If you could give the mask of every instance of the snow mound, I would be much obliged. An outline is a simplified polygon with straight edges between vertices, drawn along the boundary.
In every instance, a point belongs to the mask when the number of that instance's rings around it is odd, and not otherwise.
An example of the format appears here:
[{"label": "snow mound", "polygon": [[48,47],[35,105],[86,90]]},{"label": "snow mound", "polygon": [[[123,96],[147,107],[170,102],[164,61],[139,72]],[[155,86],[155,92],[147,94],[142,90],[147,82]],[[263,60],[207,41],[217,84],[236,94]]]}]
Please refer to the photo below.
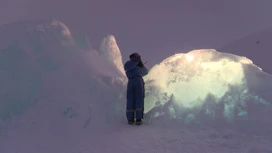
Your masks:
[{"label": "snow mound", "polygon": [[116,65],[119,71],[124,75],[125,75],[123,64],[122,57],[121,53],[114,36],[112,35],[110,35],[103,39],[103,40],[100,47],[101,54],[106,57],[107,61],[114,65]]},{"label": "snow mound", "polygon": [[54,34],[60,36],[60,38],[69,42],[69,43],[73,43],[73,41],[71,33],[68,27],[62,22],[58,20],[52,19],[51,20],[43,22],[43,23],[38,25],[34,28],[32,28],[28,29],[28,32],[34,32],[32,31],[39,32],[45,32],[56,33]]},{"label": "snow mound", "polygon": [[[192,51],[186,54],[176,54],[166,59],[151,69],[149,75],[145,77],[146,87],[145,112],[152,118],[164,117],[168,119],[175,119],[182,120],[185,122],[192,122],[197,123],[202,122],[207,119],[212,120],[220,119],[221,120],[232,121],[235,119],[243,118],[249,114],[255,112],[248,112],[248,105],[249,101],[255,101],[265,106],[271,103],[265,100],[254,93],[254,85],[260,83],[261,78],[257,78],[257,74],[264,74],[258,66],[254,65],[252,61],[246,58],[226,53],[222,53],[212,49],[204,49]],[[267,76],[267,79],[272,79],[271,76]],[[251,77],[246,76],[251,74]],[[268,87],[271,89],[271,85]]]},{"label": "snow mound", "polygon": [[[61,22],[55,20],[46,22],[20,22],[20,26],[24,27],[20,33],[9,31],[10,26],[4,26],[2,30],[6,35],[6,30],[10,32],[8,36],[16,37],[16,35],[21,36],[19,39],[10,39],[10,41],[0,47],[0,83],[2,87],[0,90],[0,133],[3,128],[8,127],[10,121],[18,122],[21,117],[30,122],[39,120],[40,115],[35,115],[36,109],[47,112],[55,112],[56,117],[60,110],[64,110],[69,107],[83,109],[90,107],[94,108],[98,110],[102,109],[101,103],[111,99],[115,102],[120,102],[119,97],[120,97],[124,82],[121,73],[114,64],[107,63],[105,57],[96,54],[94,50],[90,48],[82,49],[72,42],[73,38],[68,28]],[[52,116],[43,120],[51,120],[55,117]],[[17,27],[18,25],[11,24],[11,27]],[[24,114],[30,114],[29,118]],[[101,102],[98,106],[94,104]],[[107,100],[102,100],[104,96]]]},{"label": "snow mound", "polygon": [[[16,42],[21,42],[22,46],[26,43],[37,43],[37,41],[42,41],[39,43],[45,43],[45,41],[49,42],[51,40],[47,40],[47,38],[54,39],[51,41],[56,41],[56,40],[61,42],[64,44],[74,44],[74,41],[72,37],[71,33],[69,29],[65,24],[58,20],[52,19],[48,19],[50,20],[45,20],[23,21],[19,21],[14,23],[3,25],[1,26],[0,31],[0,49],[3,49],[8,47]],[[30,40],[29,37],[34,38]]]}]

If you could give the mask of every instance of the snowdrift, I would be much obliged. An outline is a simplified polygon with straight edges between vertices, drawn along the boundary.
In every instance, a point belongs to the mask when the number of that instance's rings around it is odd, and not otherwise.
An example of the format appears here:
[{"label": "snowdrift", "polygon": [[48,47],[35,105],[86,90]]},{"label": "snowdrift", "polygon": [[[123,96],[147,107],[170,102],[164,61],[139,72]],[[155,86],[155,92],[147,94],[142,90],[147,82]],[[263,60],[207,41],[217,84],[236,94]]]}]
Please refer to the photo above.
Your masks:
[{"label": "snowdrift", "polygon": [[[179,122],[182,124],[194,124],[198,125],[205,124],[209,124],[216,125],[220,123],[237,123],[250,124],[271,123],[269,116],[269,112],[271,109],[271,98],[270,93],[271,87],[271,75],[265,73],[249,59],[231,54],[219,52],[212,49],[205,49],[192,51],[186,54],[176,54],[166,59],[159,64],[154,66],[150,71],[149,75],[145,78],[146,84],[146,102],[145,109],[147,120],[156,120],[176,123]],[[263,110],[261,113],[256,110]]]},{"label": "snowdrift", "polygon": [[[6,32],[9,31],[9,37],[18,39],[10,39],[11,42],[7,41],[2,41],[0,48],[0,129],[3,131],[18,124],[22,120],[26,121],[21,126],[42,126],[46,121],[50,122],[57,121],[55,127],[66,125],[60,120],[65,120],[65,117],[72,118],[80,114],[84,114],[79,121],[82,126],[87,127],[90,114],[90,110],[92,110],[92,117],[101,114],[105,118],[109,116],[107,108],[119,101],[124,84],[124,75],[119,69],[118,65],[108,62],[105,57],[109,58],[113,56],[111,52],[111,48],[107,48],[107,37],[103,43],[103,54],[96,51],[89,47],[82,49],[73,38],[68,28],[61,22],[57,20],[43,20],[39,22],[20,22],[3,26],[0,32],[1,39],[4,40]],[[18,32],[10,30],[10,27],[18,27],[22,30]],[[121,61],[121,53],[116,51],[118,56],[113,57]],[[97,123],[104,119],[97,117]],[[111,35],[110,40],[116,42]],[[99,110],[106,110],[104,114]],[[112,104],[107,106],[106,101]],[[75,113],[76,110],[81,113]],[[95,114],[96,110],[99,113]]]}]

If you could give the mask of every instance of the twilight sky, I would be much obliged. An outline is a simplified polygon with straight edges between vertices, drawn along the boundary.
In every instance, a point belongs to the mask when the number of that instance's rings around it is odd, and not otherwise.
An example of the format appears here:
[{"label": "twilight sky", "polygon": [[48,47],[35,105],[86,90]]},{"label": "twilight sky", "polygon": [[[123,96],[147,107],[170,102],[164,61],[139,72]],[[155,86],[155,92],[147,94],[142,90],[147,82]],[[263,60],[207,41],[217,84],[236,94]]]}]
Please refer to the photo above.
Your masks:
[{"label": "twilight sky", "polygon": [[20,20],[31,19],[36,19],[52,17],[58,19],[66,24],[74,34],[79,33],[84,33],[88,34],[95,49],[98,49],[100,41],[109,34],[113,34],[116,38],[125,60],[130,53],[134,52],[138,52],[143,55],[143,60],[149,60],[151,65],[159,62],[163,59],[175,53],[182,52],[186,52],[191,49],[208,48],[216,48],[242,37],[272,26],[272,21],[271,17],[272,11],[272,0],[173,0],[169,1],[163,0],[76,0],[0,0],[0,24],[8,23]]}]

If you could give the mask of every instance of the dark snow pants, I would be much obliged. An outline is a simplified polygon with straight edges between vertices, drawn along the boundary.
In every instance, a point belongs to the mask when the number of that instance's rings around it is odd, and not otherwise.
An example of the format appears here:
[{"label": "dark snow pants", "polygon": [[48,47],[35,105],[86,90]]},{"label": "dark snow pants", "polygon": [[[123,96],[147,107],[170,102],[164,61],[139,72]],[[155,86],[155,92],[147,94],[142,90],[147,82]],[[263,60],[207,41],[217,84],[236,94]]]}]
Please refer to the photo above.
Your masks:
[{"label": "dark snow pants", "polygon": [[[141,77],[138,77],[134,78],[130,78],[127,85],[127,103],[126,112],[127,120],[130,121],[134,120],[134,118],[138,119],[142,119],[143,118],[144,108],[144,100],[145,94],[144,85],[144,81]],[[136,112],[136,118],[134,115]]]}]

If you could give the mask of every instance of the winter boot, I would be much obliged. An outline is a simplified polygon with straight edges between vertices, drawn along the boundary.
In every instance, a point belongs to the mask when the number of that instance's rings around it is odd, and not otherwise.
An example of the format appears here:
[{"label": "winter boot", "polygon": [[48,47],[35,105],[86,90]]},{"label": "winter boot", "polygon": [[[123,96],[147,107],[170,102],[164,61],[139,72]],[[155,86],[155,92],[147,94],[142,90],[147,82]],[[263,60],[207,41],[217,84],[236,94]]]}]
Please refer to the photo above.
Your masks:
[{"label": "winter boot", "polygon": [[142,120],[141,119],[137,119],[136,121],[136,125],[141,125],[142,124]]},{"label": "winter boot", "polygon": [[129,120],[128,123],[129,124],[133,124],[135,122],[133,120]]}]

